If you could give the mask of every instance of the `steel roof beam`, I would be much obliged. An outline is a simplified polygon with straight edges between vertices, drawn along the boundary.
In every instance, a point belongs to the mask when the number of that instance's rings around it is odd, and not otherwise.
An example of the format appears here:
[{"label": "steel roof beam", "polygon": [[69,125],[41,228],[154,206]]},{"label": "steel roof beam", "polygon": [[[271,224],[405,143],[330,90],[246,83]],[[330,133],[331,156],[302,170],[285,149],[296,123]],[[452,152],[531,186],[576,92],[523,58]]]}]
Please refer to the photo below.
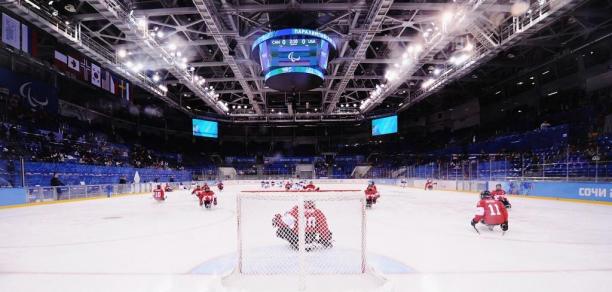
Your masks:
[{"label": "steel roof beam", "polygon": [[355,70],[361,61],[365,58],[367,50],[369,46],[384,20],[385,16],[388,12],[394,0],[377,0],[372,4],[366,19],[366,23],[363,28],[368,31],[361,38],[356,49],[351,61],[348,63],[342,73],[343,78],[340,81],[335,90],[335,93],[330,92],[326,92],[323,100],[325,108],[325,113],[330,114],[333,112],[340,97],[344,92],[348,83],[354,75]]},{"label": "steel roof beam", "polygon": [[193,0],[196,9],[203,19],[207,28],[212,35],[222,53],[223,53],[224,61],[227,62],[233,73],[239,82],[243,90],[243,92],[248,98],[256,113],[261,114],[261,109],[257,100],[255,100],[255,96],[251,87],[245,79],[245,77],[234,57],[230,53],[230,49],[228,44],[224,37],[222,24],[218,17],[218,12],[211,0]]}]

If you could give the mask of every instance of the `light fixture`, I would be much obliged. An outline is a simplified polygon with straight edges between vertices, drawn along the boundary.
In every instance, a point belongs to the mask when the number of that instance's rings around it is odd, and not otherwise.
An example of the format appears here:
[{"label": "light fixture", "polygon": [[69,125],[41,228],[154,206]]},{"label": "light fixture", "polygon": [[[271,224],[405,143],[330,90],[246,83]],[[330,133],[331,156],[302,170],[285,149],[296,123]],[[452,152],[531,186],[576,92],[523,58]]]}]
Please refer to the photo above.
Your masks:
[{"label": "light fixture", "polygon": [[147,24],[147,22],[145,18],[141,18],[137,20],[138,27],[139,25],[141,28],[145,28]]},{"label": "light fixture", "polygon": [[152,78],[154,82],[159,82],[161,78],[159,74],[157,73],[155,73]]},{"label": "light fixture", "polygon": [[559,92],[556,91],[554,91],[547,94],[549,96],[555,95]]},{"label": "light fixture", "polygon": [[119,49],[117,55],[119,56],[117,57],[124,58],[127,56],[127,51],[124,49]]},{"label": "light fixture", "polygon": [[164,32],[160,30],[156,32],[158,33],[156,34],[158,38],[163,38],[165,34],[164,33]]},{"label": "light fixture", "polygon": [[432,78],[427,79],[429,80],[424,81],[421,85],[422,88],[425,89],[429,87],[433,84],[435,80]]},{"label": "light fixture", "polygon": [[440,75],[441,71],[441,69],[437,68],[436,67],[433,71],[433,74],[436,76]]}]

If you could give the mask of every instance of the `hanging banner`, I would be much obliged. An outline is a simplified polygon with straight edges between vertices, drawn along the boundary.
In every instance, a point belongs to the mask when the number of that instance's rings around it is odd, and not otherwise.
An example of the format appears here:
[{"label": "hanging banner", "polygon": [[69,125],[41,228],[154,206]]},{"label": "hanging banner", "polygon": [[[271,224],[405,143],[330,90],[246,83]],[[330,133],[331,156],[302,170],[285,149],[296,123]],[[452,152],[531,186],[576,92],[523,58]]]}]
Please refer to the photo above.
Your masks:
[{"label": "hanging banner", "polygon": [[39,81],[35,80],[30,77],[16,74],[9,70],[0,67],[0,90],[4,91],[8,91],[11,96],[18,96],[20,100],[21,105],[33,111],[46,111],[52,113],[57,113],[58,109],[58,92],[57,88]]}]

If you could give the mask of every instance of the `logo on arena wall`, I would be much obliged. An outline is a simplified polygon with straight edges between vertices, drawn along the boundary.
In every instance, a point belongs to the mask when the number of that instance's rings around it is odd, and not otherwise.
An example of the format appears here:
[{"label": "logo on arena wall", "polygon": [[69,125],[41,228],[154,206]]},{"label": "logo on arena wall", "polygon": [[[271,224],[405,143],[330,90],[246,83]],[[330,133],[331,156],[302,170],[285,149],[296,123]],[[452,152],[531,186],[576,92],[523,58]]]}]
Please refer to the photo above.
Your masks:
[{"label": "logo on arena wall", "polygon": [[46,107],[49,103],[48,98],[45,96],[41,96],[33,95],[32,90],[32,82],[26,82],[20,86],[19,91],[21,97],[25,98],[27,103],[30,105],[31,109],[35,110]]},{"label": "logo on arena wall", "polygon": [[7,88],[11,96],[18,97],[21,101],[21,106],[26,107],[33,111],[38,111],[43,110],[55,113],[58,109],[57,88],[22,75],[16,74],[9,70],[0,68],[0,88]]}]

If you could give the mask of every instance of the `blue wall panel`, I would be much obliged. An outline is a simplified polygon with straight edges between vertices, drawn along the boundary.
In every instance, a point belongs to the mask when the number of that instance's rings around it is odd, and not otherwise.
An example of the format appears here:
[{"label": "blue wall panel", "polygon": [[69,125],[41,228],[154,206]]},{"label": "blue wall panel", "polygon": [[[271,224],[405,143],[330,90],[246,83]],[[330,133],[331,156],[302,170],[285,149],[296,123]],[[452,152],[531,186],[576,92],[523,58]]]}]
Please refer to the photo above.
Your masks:
[{"label": "blue wall panel", "polygon": [[19,188],[0,188],[0,206],[22,204],[26,203],[26,193],[25,189]]}]

